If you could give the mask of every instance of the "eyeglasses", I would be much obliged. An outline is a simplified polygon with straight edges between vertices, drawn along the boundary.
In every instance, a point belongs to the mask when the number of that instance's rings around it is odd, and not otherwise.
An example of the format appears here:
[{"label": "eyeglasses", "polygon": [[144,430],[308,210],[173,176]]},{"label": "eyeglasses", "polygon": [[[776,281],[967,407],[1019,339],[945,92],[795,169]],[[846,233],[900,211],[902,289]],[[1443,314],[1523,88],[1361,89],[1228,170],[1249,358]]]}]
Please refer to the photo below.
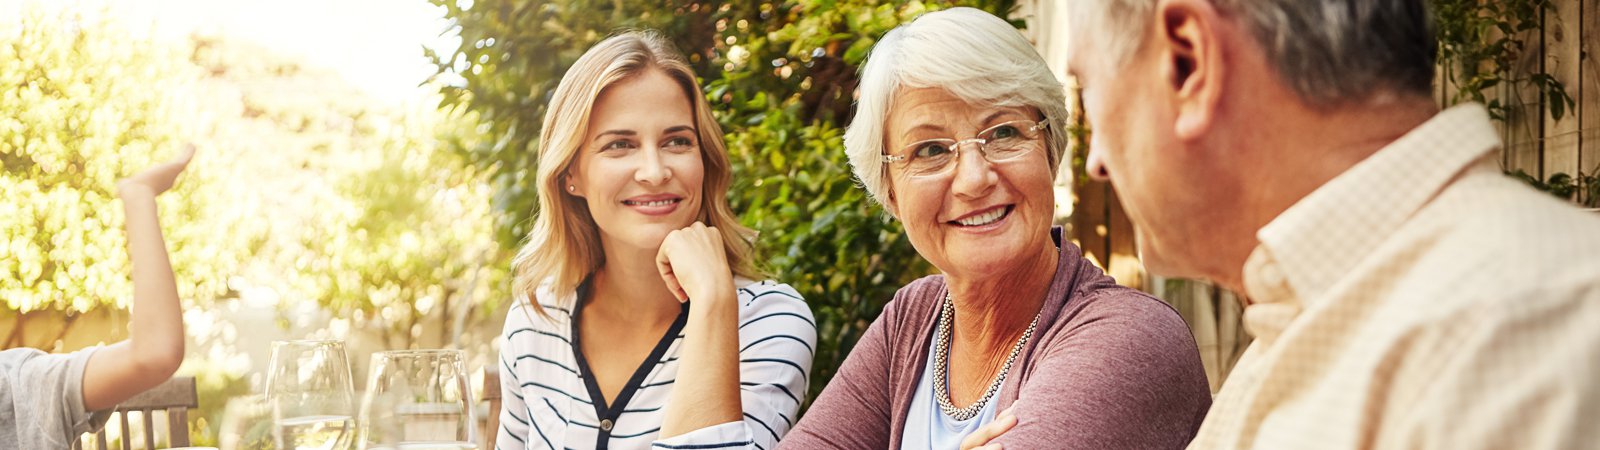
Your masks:
[{"label": "eyeglasses", "polygon": [[1042,133],[1049,123],[1028,120],[1013,120],[996,125],[979,132],[975,138],[960,140],[947,138],[922,140],[907,145],[897,154],[883,154],[886,164],[892,164],[913,177],[932,177],[947,174],[959,159],[960,148],[967,143],[975,143],[986,160],[992,163],[999,163],[1016,159],[1038,147]]}]

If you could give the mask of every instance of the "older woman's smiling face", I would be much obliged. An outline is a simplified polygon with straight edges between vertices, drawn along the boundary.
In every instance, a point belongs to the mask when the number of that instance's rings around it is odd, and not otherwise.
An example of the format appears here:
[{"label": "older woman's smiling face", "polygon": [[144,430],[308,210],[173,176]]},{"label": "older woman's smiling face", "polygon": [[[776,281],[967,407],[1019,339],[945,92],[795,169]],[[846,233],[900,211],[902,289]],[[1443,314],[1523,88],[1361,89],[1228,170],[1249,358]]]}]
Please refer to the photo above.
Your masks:
[{"label": "older woman's smiling face", "polygon": [[[903,223],[913,245],[922,256],[946,273],[980,277],[1013,273],[1034,260],[1044,246],[1050,245],[1049,229],[1055,202],[1044,133],[1040,133],[1031,150],[1013,159],[991,163],[979,153],[977,144],[962,145],[953,167],[935,176],[914,176],[902,165],[892,163],[888,166],[891,195],[888,207]],[[885,147],[891,155],[906,156],[909,144],[931,139],[973,139],[981,131],[1015,120],[1039,121],[1039,114],[1031,108],[970,104],[941,88],[903,88],[894,96],[885,125]]]}]

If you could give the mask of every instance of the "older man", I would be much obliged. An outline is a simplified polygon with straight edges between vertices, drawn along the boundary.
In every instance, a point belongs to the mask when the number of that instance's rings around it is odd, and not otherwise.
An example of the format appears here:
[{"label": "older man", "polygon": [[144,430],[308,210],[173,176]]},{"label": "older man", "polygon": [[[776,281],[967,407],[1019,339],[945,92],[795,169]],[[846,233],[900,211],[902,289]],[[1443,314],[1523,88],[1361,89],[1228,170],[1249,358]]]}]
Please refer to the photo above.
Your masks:
[{"label": "older man", "polygon": [[1424,0],[1079,0],[1070,3],[1075,49],[1070,66],[1083,85],[1083,100],[1093,132],[1088,170],[1115,185],[1138,231],[1148,268],[1158,274],[1212,279],[1248,296],[1244,324],[1256,338],[1218,394],[1192,448],[1336,449],[1357,448],[1577,448],[1600,443],[1600,439],[1600,219],[1504,177],[1495,162],[1500,143],[1482,106],[1468,105],[1439,111],[1429,95],[1435,51]]}]

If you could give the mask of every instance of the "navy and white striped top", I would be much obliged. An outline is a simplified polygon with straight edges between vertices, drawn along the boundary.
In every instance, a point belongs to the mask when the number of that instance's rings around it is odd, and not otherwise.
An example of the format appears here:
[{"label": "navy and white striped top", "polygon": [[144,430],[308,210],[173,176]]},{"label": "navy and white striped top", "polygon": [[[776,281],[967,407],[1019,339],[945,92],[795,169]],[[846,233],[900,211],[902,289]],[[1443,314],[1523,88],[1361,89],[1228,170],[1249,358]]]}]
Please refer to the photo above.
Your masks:
[{"label": "navy and white striped top", "polygon": [[652,354],[653,366],[637,371],[609,408],[592,400],[600,396],[579,350],[576,311],[556,305],[576,305],[577,292],[567,292],[561,299],[541,290],[539,297],[551,320],[525,309],[525,303],[515,304],[507,316],[501,353],[502,406],[497,449],[711,449],[734,448],[771,449],[793,425],[806,389],[816,342],[816,325],[808,306],[794,289],[782,283],[736,279],[739,305],[740,375],[743,421],[711,426],[668,439],[657,439],[677,372],[686,314],[681,314]]}]

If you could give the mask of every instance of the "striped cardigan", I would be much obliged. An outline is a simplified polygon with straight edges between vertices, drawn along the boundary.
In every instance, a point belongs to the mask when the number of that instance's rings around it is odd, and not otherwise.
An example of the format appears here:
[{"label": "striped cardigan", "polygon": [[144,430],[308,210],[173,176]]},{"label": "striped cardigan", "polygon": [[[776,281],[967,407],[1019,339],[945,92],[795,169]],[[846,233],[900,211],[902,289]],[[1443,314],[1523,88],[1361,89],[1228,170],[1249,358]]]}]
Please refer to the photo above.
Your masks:
[{"label": "striped cardigan", "polygon": [[[496,445],[499,449],[554,449],[739,448],[770,449],[792,427],[807,388],[816,339],[816,324],[805,302],[792,288],[779,282],[736,280],[739,304],[740,377],[743,420],[707,427],[665,440],[657,439],[677,372],[687,306],[640,369],[609,407],[594,402],[600,395],[581,353],[575,327],[581,312],[542,303],[553,318],[546,319],[518,304],[508,313],[500,359],[503,403]],[[559,304],[575,305],[579,294],[570,291]],[[538,297],[547,301],[555,297],[543,291]]]}]

